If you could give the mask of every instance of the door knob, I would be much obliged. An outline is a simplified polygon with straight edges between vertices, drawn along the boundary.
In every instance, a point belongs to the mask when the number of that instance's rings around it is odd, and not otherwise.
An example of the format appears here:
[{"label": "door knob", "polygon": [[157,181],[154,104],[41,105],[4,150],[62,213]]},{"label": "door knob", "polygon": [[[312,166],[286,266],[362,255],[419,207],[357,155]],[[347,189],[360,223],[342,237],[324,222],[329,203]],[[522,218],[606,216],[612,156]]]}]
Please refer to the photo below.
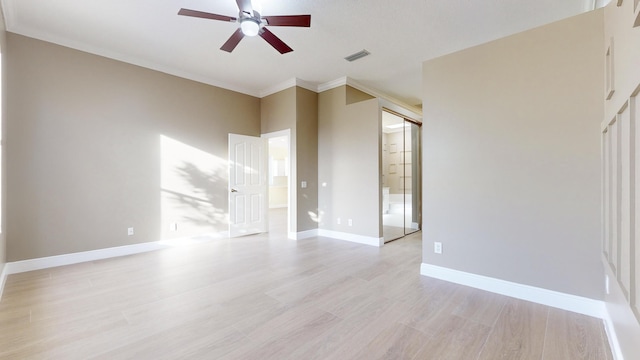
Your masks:
[{"label": "door knob", "polygon": [[239,192],[237,190],[232,188],[231,191],[232,193],[237,192]]}]

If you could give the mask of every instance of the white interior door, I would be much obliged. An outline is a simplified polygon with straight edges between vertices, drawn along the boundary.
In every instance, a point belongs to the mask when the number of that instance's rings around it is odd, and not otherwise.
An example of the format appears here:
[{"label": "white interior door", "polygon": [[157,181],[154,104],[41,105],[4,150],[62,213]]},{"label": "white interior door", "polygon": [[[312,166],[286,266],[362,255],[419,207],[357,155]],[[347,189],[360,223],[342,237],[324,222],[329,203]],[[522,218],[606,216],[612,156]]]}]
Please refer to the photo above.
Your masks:
[{"label": "white interior door", "polygon": [[229,214],[230,218],[229,229],[230,237],[235,237],[263,232],[267,232],[267,209],[268,203],[266,157],[265,145],[262,138],[233,134],[229,134]]}]

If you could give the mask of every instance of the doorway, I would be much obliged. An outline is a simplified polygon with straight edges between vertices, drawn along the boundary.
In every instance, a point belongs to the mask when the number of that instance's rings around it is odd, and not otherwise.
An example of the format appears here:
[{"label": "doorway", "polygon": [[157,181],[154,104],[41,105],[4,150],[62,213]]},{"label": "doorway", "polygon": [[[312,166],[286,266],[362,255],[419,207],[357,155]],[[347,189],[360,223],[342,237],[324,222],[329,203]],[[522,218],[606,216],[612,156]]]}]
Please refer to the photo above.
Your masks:
[{"label": "doorway", "polygon": [[381,212],[383,228],[383,237],[385,243],[405,236],[421,229],[421,210],[420,201],[421,197],[420,136],[420,124],[393,112],[383,109],[382,116],[382,205]]},{"label": "doorway", "polygon": [[[270,217],[269,226],[269,231],[280,230],[286,234],[289,232],[291,221],[290,217],[291,199],[291,165],[290,142],[290,130],[284,130],[261,135],[265,140],[267,148],[268,192],[268,209]],[[286,224],[286,228],[282,229],[279,227],[284,227]]]}]

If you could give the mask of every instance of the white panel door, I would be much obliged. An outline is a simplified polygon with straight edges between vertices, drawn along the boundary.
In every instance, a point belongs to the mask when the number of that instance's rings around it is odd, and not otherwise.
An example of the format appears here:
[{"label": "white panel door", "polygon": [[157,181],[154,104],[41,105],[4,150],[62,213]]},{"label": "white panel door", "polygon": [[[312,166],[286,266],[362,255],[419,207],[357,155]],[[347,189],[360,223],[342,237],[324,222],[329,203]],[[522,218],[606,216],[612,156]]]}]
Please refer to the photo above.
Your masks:
[{"label": "white panel door", "polygon": [[230,237],[235,237],[263,232],[267,232],[267,184],[266,153],[263,138],[233,134],[229,134],[229,215],[230,219],[229,228]]}]

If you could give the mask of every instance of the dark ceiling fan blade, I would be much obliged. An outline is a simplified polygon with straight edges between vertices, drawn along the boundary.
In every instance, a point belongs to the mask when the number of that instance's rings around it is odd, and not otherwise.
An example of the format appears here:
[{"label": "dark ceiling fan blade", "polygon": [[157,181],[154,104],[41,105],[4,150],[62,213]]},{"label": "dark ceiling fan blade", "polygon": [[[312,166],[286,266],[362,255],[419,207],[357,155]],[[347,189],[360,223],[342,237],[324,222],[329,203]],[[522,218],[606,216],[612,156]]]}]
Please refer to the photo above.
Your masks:
[{"label": "dark ceiling fan blade", "polygon": [[241,30],[239,27],[223,45],[220,49],[228,52],[232,52],[241,40],[243,39],[244,35]]},{"label": "dark ceiling fan blade", "polygon": [[251,16],[253,15],[253,12],[251,0],[236,0],[236,2],[240,11],[245,13]]},{"label": "dark ceiling fan blade", "polygon": [[275,35],[266,28],[263,28],[260,34],[260,36],[268,42],[272,46],[278,51],[282,54],[287,53],[294,50],[291,48]]},{"label": "dark ceiling fan blade", "polygon": [[287,15],[283,16],[263,16],[262,18],[266,20],[269,26],[281,26],[304,27],[310,27],[311,19],[311,15]]},{"label": "dark ceiling fan blade", "polygon": [[179,15],[195,17],[208,19],[224,21],[229,22],[235,22],[237,19],[233,17],[211,13],[181,8],[177,15]]}]

